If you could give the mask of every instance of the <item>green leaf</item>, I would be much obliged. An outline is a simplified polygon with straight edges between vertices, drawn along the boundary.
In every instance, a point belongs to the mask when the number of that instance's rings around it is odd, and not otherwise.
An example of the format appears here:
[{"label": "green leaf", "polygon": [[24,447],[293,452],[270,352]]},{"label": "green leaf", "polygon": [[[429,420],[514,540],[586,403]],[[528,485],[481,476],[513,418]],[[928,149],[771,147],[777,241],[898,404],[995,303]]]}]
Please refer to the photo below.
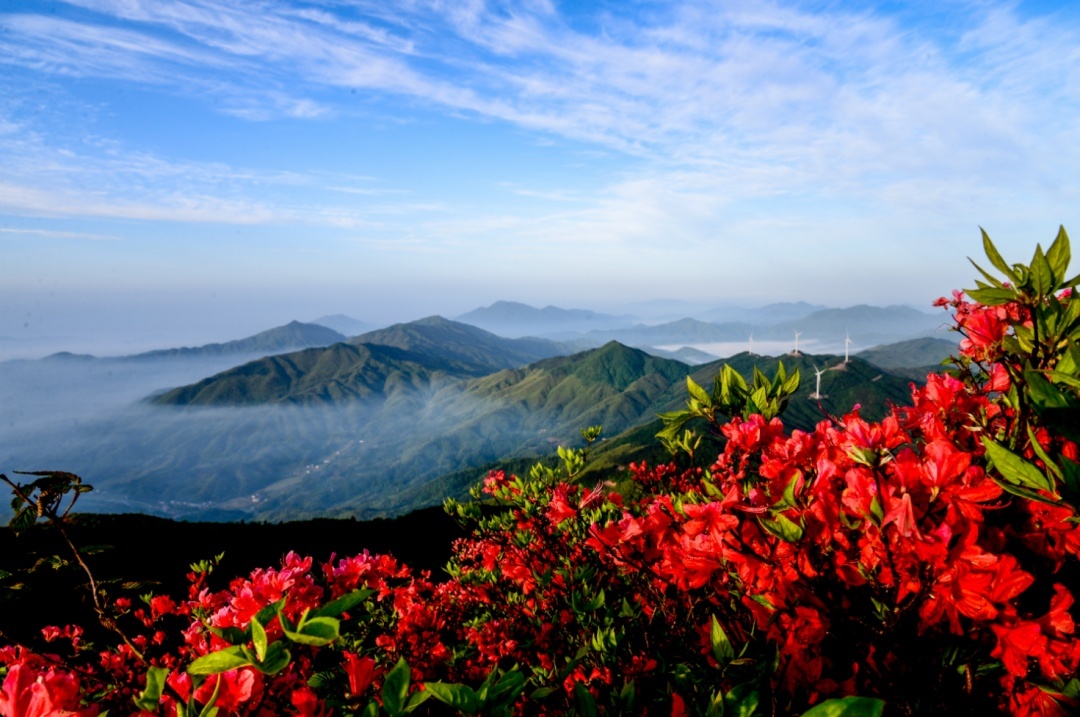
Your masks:
[{"label": "green leaf", "polygon": [[145,688],[138,697],[133,699],[135,705],[141,710],[149,712],[156,711],[170,671],[166,668],[150,666],[147,672]]},{"label": "green leaf", "polygon": [[1077,463],[1063,456],[1060,460],[1060,467],[1062,472],[1063,496],[1073,507],[1080,507],[1080,464]]},{"label": "green leaf", "polygon": [[1068,236],[1063,226],[1059,226],[1059,231],[1055,239],[1046,253],[1046,257],[1055,278],[1056,283],[1062,282],[1066,276],[1071,259],[1071,254]]},{"label": "green leaf", "polygon": [[345,612],[351,609],[373,595],[375,591],[371,589],[356,589],[316,609],[312,610],[309,614],[311,618],[323,617],[338,618]]},{"label": "green leaf", "polygon": [[781,512],[769,515],[759,515],[758,520],[762,527],[770,533],[787,542],[795,542],[802,538],[804,532],[803,528],[785,516]]},{"label": "green leaf", "polygon": [[789,377],[783,383],[780,394],[782,396],[789,396],[794,394],[798,390],[800,383],[800,374],[797,367]]},{"label": "green leaf", "polygon": [[734,686],[725,696],[725,714],[731,717],[751,717],[755,714],[760,703],[760,696],[753,684],[742,684]]},{"label": "green leaf", "polygon": [[705,714],[705,717],[724,717],[725,713],[725,703],[724,696],[722,691],[718,691],[713,694]]},{"label": "green leaf", "polygon": [[1049,263],[1041,247],[1038,244],[1030,266],[1032,286],[1039,298],[1045,297],[1052,293],[1056,283]]},{"label": "green leaf", "polygon": [[295,631],[285,629],[284,632],[287,638],[295,643],[316,646],[324,646],[337,640],[340,635],[340,623],[338,619],[327,617],[317,617],[304,620]]},{"label": "green leaf", "polygon": [[884,700],[855,696],[827,700],[804,712],[802,717],[881,717],[885,704]]},{"label": "green leaf", "polygon": [[1034,489],[1046,490],[1053,493],[1054,488],[1048,477],[1033,464],[986,437],[982,437],[982,442],[986,449],[987,454],[996,469],[1009,483]]},{"label": "green leaf", "polygon": [[721,667],[725,666],[733,660],[735,656],[735,651],[725,631],[715,616],[713,615],[710,622],[710,639],[712,652],[715,659],[720,663]]},{"label": "green leaf", "polygon": [[993,265],[1010,279],[1014,285],[1019,284],[1019,278],[1001,256],[986,232],[980,228],[982,236],[984,252]]},{"label": "green leaf", "polygon": [[13,518],[9,521],[8,526],[16,535],[28,529],[34,525],[37,517],[36,512],[31,506],[27,506],[18,511]]},{"label": "green leaf", "polygon": [[1048,497],[1030,488],[1012,483],[992,475],[991,479],[1005,491],[1014,495],[1030,500],[1045,503],[1051,505],[1060,505],[1060,500]]},{"label": "green leaf", "polygon": [[969,260],[979,273],[990,283],[988,285],[976,280],[977,285],[986,288],[992,287],[1003,288],[1004,286],[1003,282],[986,271],[979,265],[969,258]]},{"label": "green leaf", "polygon": [[257,659],[260,663],[265,659],[267,648],[267,637],[266,632],[256,616],[251,620],[250,625],[252,633],[252,639],[254,646]]},{"label": "green leaf", "polygon": [[[1048,373],[1048,376],[1056,383],[1060,383],[1071,386],[1075,388],[1080,388],[1080,379],[1070,374],[1055,370]],[[1080,300],[1078,300],[1076,305],[1080,306]]]},{"label": "green leaf", "polygon": [[525,685],[525,677],[516,666],[502,676],[491,690],[488,697],[488,701],[511,702],[515,701],[520,694],[524,691]]},{"label": "green leaf", "polygon": [[410,696],[403,711],[405,714],[411,713],[416,710],[419,706],[425,702],[432,696],[426,692],[422,691],[417,691]]},{"label": "green leaf", "polygon": [[271,675],[276,674],[288,666],[291,660],[291,655],[282,642],[278,641],[270,644],[267,650],[265,660],[261,660],[253,666],[264,674]]},{"label": "green leaf", "polygon": [[382,691],[383,707],[392,717],[396,717],[403,713],[403,709],[409,690],[411,678],[411,669],[402,657],[385,677]]},{"label": "green leaf", "polygon": [[986,306],[998,306],[1006,304],[1014,300],[1015,296],[1012,290],[1008,289],[985,288],[983,289],[969,289],[964,292],[972,299]]},{"label": "green leaf", "polygon": [[248,639],[246,632],[236,627],[229,627],[221,628],[209,626],[209,631],[232,645],[238,645],[246,643]]},{"label": "green leaf", "polygon": [[582,682],[574,682],[574,689],[578,710],[579,717],[597,717],[597,705],[595,699]]},{"label": "green leaf", "polygon": [[558,691],[557,688],[551,687],[539,687],[531,693],[529,698],[530,700],[539,701]]},{"label": "green leaf", "polygon": [[660,414],[657,415],[664,422],[664,428],[655,435],[662,440],[666,439],[673,442],[678,440],[679,435],[686,423],[690,421],[694,416],[690,411],[678,411]]},{"label": "green leaf", "polygon": [[257,621],[263,626],[268,625],[275,616],[279,615],[285,604],[286,598],[282,598],[258,611],[253,619]]},{"label": "green leaf", "polygon": [[211,675],[221,673],[251,664],[250,660],[245,657],[241,646],[233,646],[201,657],[192,662],[187,668],[187,672],[192,675]]},{"label": "green leaf", "polygon": [[1050,458],[1039,442],[1034,429],[1028,425],[1027,432],[1030,446],[1038,458],[1042,460],[1047,469],[1055,476],[1059,479],[1063,477],[1062,469],[1055,464]]},{"label": "green leaf", "polygon": [[712,401],[708,393],[689,376],[686,379],[688,391],[692,399],[697,400],[703,407],[711,407]]},{"label": "green leaf", "polygon": [[476,692],[471,688],[462,684],[435,682],[424,683],[425,691],[430,693],[432,697],[454,709],[469,715],[476,714],[478,707]]},{"label": "green leaf", "polygon": [[782,495],[782,499],[774,507],[781,509],[786,509],[796,506],[797,498],[795,494],[796,486],[803,476],[801,470],[796,470],[786,485]]},{"label": "green leaf", "polygon": [[1069,397],[1062,393],[1062,391],[1044,377],[1042,373],[1038,371],[1029,370],[1024,372],[1024,378],[1035,410],[1041,415],[1049,409],[1058,409],[1070,407]]},{"label": "green leaf", "polygon": [[623,684],[618,696],[621,706],[623,714],[632,714],[636,697],[636,684],[634,680],[630,680]]}]

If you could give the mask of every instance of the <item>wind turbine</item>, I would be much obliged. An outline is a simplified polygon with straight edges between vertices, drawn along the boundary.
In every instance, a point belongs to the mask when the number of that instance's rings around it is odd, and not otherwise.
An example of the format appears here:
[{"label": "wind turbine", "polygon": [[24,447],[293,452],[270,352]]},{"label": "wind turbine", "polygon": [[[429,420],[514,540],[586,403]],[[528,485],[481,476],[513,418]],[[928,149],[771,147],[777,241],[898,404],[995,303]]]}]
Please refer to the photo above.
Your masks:
[{"label": "wind turbine", "polygon": [[821,385],[821,377],[825,371],[820,370],[817,366],[814,366],[816,377],[816,388],[814,393],[808,397],[814,400],[820,400],[825,397],[820,393]]},{"label": "wind turbine", "polygon": [[845,364],[849,363],[849,347],[852,342],[849,332],[846,332],[845,345],[845,358],[844,362]]},{"label": "wind turbine", "polygon": [[753,334],[751,331],[749,338],[749,355],[753,357]]},{"label": "wind turbine", "polygon": [[795,343],[794,356],[799,356],[798,344],[799,338],[803,332],[794,331],[795,337]]}]

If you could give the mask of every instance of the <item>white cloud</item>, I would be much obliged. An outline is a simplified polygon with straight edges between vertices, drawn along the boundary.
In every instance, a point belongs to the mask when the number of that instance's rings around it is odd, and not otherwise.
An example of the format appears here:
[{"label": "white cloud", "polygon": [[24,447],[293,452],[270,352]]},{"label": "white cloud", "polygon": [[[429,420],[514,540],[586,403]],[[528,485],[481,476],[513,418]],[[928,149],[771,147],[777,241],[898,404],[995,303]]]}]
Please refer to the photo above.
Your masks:
[{"label": "white cloud", "polygon": [[120,241],[120,237],[92,233],[22,228],[0,227],[0,235],[30,236],[46,238],[87,240],[96,241]]},{"label": "white cloud", "polygon": [[[391,190],[358,182],[353,186],[305,172],[247,172],[231,167],[160,159],[148,153],[65,154],[32,147],[32,133],[0,118],[0,151],[5,152],[0,199],[11,212],[220,221],[295,222],[376,229],[393,234],[427,233],[417,245],[373,236],[388,247],[479,241],[645,247],[673,237],[686,246],[707,246],[720,236],[746,242],[771,221],[805,228],[795,211],[827,224],[858,213],[889,217],[956,215],[974,207],[999,210],[1021,195],[1033,213],[1075,206],[1080,184],[1073,168],[1080,164],[1080,35],[1074,21],[1024,16],[1015,5],[978,4],[928,8],[925,19],[914,12],[784,3],[690,0],[675,5],[625,6],[590,18],[596,27],[584,32],[549,2],[487,4],[479,1],[323,2],[316,7],[273,0],[242,4],[223,0],[71,0],[82,9],[77,20],[26,14],[1,16],[0,61],[45,73],[71,73],[150,84],[188,98],[207,96],[222,112],[252,120],[288,117],[330,123],[352,112],[346,89],[364,98],[404,98],[406,112],[418,105],[446,114],[503,122],[543,136],[575,140],[631,159],[633,170],[572,192],[538,190],[526,179],[509,190],[537,203],[514,212],[492,201],[463,211],[447,206],[437,194],[395,202],[364,200]],[[325,188],[364,202],[279,200],[290,188]],[[573,200],[572,211],[552,212],[551,201]],[[854,224],[838,233],[854,241],[864,226]]]}]

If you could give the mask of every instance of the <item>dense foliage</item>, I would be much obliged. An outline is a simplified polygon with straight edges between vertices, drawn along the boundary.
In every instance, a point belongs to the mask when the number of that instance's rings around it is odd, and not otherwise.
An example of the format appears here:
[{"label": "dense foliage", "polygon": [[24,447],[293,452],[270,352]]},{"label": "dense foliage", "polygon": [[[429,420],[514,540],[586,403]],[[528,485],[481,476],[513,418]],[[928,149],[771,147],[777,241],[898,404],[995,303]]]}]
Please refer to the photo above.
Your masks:
[{"label": "dense foliage", "polygon": [[[864,421],[857,406],[844,417],[824,417],[813,431],[786,431],[779,416],[800,381],[797,374],[744,378],[725,370],[709,392],[690,380],[687,410],[666,415],[662,438],[675,454],[667,465],[632,465],[629,476],[582,481],[588,449],[561,449],[559,469],[538,467],[526,477],[491,473],[476,494],[485,500],[447,506],[474,527],[471,537],[460,540],[443,582],[385,556],[363,554],[318,564],[297,555],[215,590],[212,560],[192,567],[188,595],[111,596],[88,576],[93,604],[112,638],[88,645],[83,626],[59,623],[42,630],[44,644],[0,646],[2,715],[216,715],[542,714],[785,715],[966,714],[1065,715],[1080,708],[1080,645],[1074,619],[1080,545],[1080,301],[1073,300],[1068,238],[1062,230],[1048,251],[1038,248],[1030,265],[1008,265],[984,234],[984,248],[999,277],[985,271],[977,289],[937,302],[952,311],[964,340],[953,370],[934,375],[880,422]],[[86,487],[71,474],[49,473],[15,484],[16,529],[49,518],[63,532],[65,511]],[[704,422],[727,439],[721,455],[704,463],[691,427]],[[600,432],[584,431],[589,445]]]}]

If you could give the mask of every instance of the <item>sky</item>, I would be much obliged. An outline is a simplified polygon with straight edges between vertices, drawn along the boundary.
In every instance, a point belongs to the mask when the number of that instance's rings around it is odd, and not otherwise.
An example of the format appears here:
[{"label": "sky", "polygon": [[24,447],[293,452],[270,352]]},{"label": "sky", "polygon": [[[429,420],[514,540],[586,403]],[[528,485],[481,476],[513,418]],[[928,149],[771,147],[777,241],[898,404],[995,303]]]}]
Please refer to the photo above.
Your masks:
[{"label": "sky", "polygon": [[422,0],[6,0],[0,4],[0,337],[14,343],[49,337],[78,347],[107,338],[131,349],[237,338],[287,322],[340,313],[369,322],[400,321],[435,313],[451,317],[498,300],[608,311],[655,298],[718,306],[804,300],[831,306],[906,304],[927,309],[935,297],[972,284],[983,226],[1010,261],[1027,261],[1037,241],[1047,247],[1061,224],[1080,235],[1080,12],[1069,2],[665,2]]}]

